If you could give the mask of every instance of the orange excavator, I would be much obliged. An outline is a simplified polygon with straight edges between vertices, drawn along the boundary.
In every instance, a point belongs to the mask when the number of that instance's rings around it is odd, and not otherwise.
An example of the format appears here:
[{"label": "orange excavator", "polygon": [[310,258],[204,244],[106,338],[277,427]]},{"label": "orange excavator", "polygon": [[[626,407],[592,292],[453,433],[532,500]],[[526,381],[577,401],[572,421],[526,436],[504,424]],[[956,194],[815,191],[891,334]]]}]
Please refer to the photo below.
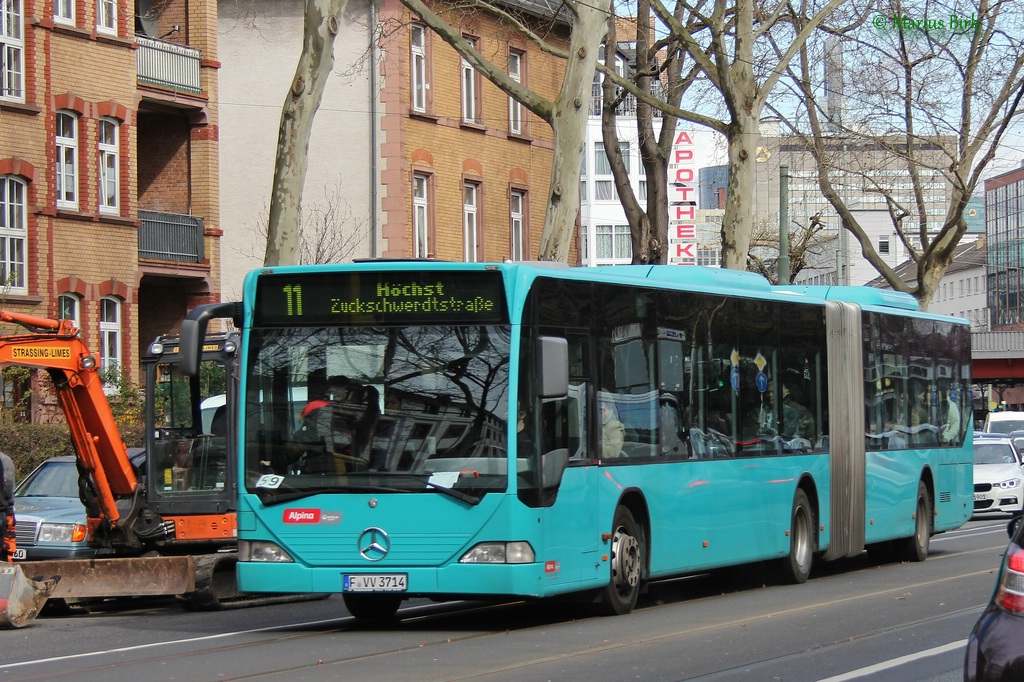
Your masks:
[{"label": "orange excavator", "polygon": [[[193,380],[178,372],[178,337],[160,337],[151,344],[142,361],[146,372],[146,458],[137,470],[120,435],[97,368],[98,358],[88,349],[71,320],[53,320],[0,310],[0,321],[21,325],[27,332],[0,337],[0,365],[43,369],[49,374],[68,425],[78,461],[80,497],[86,509],[89,542],[97,557],[0,564],[0,627],[20,627],[32,621],[48,598],[78,599],[150,595],[178,595],[187,609],[206,610],[268,602],[237,594],[234,578],[236,555],[235,473],[231,446],[234,397],[237,337],[234,333],[209,334],[204,340],[202,359],[211,369]],[[199,385],[216,384],[222,393],[203,398]]]}]

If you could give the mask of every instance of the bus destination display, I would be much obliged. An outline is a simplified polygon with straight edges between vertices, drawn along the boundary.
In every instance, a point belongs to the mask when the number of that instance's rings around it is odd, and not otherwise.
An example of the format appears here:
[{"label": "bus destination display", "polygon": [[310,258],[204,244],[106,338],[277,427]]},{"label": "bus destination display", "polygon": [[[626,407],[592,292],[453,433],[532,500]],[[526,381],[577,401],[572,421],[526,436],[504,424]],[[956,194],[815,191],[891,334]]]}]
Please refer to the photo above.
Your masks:
[{"label": "bus destination display", "polygon": [[503,281],[500,273],[480,271],[462,272],[423,272],[388,271],[384,272],[332,272],[261,276],[257,286],[257,300],[254,312],[257,326],[299,325],[398,324],[440,323],[455,324],[493,324],[507,321]]}]

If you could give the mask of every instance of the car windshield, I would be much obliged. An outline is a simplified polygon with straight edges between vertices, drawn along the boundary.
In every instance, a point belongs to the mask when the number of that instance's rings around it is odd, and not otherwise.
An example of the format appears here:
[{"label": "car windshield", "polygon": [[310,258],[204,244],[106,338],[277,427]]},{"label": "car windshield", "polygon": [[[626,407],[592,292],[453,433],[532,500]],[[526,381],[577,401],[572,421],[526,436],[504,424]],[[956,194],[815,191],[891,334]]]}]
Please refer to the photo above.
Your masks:
[{"label": "car windshield", "polygon": [[1008,419],[1004,420],[993,420],[988,423],[988,432],[993,433],[1008,434],[1011,432],[1024,429],[1024,420],[1016,419]]},{"label": "car windshield", "polygon": [[1006,464],[1018,462],[1012,447],[1009,443],[975,443],[974,448],[974,463],[978,465],[989,464]]},{"label": "car windshield", "polygon": [[15,497],[65,497],[78,498],[78,471],[74,462],[49,461],[44,463],[28,478],[18,487],[15,493]]},{"label": "car windshield", "polygon": [[507,326],[443,326],[378,328],[352,327],[253,330],[245,400],[246,486],[263,497],[334,491],[465,493],[474,497],[507,488],[507,437],[510,330]]}]

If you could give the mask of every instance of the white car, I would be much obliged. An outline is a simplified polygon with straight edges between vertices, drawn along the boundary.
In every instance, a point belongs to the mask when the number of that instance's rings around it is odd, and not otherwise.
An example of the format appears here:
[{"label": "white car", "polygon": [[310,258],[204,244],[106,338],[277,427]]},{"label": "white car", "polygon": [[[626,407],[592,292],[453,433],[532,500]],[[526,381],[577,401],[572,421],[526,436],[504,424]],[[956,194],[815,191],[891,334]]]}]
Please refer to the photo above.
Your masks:
[{"label": "white car", "polygon": [[975,515],[992,514],[1018,514],[1024,511],[1024,469],[1022,469],[1022,456],[1009,437],[997,434],[976,434],[974,441],[974,511]]},{"label": "white car", "polygon": [[991,412],[986,415],[983,431],[990,433],[1008,434],[1013,431],[1024,429],[1024,412],[1020,411],[1000,411],[996,412]]}]

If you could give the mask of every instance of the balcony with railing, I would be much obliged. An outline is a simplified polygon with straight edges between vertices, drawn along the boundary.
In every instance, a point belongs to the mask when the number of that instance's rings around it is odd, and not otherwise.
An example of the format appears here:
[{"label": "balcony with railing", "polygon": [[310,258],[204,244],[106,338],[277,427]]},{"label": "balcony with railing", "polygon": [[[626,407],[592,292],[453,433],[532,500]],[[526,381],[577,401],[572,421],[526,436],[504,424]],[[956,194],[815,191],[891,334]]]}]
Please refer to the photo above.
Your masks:
[{"label": "balcony with railing", "polygon": [[205,260],[204,241],[204,226],[203,219],[195,216],[146,210],[139,210],[140,223],[138,237],[138,256],[140,260],[153,260],[203,264]]},{"label": "balcony with railing", "polygon": [[154,86],[197,95],[202,93],[200,78],[201,52],[197,49],[183,45],[160,40],[137,34],[136,39],[138,44],[137,57],[137,80],[138,84]]},{"label": "balcony with railing", "polygon": [[[637,100],[635,95],[627,93],[616,107],[616,116],[633,117],[637,116]],[[590,114],[592,116],[601,116],[602,112],[603,98],[603,85],[595,82],[592,86],[592,96]],[[652,117],[659,118],[663,116],[663,112],[658,109],[652,108]],[[655,88],[653,95],[663,100],[663,94],[660,88]]]}]

